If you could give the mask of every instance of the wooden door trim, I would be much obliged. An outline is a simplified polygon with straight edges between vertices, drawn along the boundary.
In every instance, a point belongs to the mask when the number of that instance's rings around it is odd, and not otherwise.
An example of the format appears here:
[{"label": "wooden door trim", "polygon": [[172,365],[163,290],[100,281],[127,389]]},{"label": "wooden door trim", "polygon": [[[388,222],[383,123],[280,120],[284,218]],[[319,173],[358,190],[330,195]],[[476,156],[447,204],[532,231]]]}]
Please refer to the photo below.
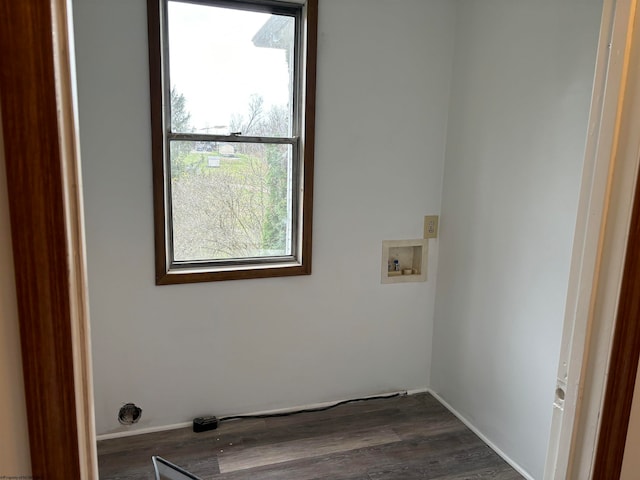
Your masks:
[{"label": "wooden door trim", "polygon": [[[611,261],[613,248],[618,250],[615,254],[618,258],[617,276],[605,276],[606,281],[617,284],[617,302],[610,302],[613,324],[606,338],[607,354],[606,375],[601,379],[599,420],[590,478],[600,480],[619,478],[622,467],[640,352],[640,188],[640,87],[640,34],[640,17],[634,0],[629,20],[628,53],[624,84],[621,90],[619,131],[616,137],[613,159],[613,173],[611,187],[611,211],[607,214],[608,232],[607,238],[609,255],[604,257],[604,262]],[[602,328],[592,334],[599,337],[605,333]],[[614,241],[612,231],[617,229],[618,240]],[[610,285],[603,285],[612,292],[616,290]]]},{"label": "wooden door trim", "polygon": [[640,355],[640,189],[636,188],[630,229],[628,237],[623,276],[615,330],[611,353],[597,445],[592,478],[606,480],[619,477],[621,472],[637,372]]},{"label": "wooden door trim", "polygon": [[67,2],[63,0],[43,2],[0,0],[0,46],[3,53],[0,62],[0,97],[13,251],[32,469],[32,477],[44,479],[86,479],[97,478],[88,332],[84,251],[75,122],[69,48]]}]

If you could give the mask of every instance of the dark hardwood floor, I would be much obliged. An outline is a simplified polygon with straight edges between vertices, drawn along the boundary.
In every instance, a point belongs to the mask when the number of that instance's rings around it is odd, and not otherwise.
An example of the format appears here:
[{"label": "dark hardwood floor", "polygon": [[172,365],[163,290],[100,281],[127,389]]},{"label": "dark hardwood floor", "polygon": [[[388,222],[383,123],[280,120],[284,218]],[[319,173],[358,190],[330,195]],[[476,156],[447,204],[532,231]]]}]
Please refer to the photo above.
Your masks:
[{"label": "dark hardwood floor", "polygon": [[207,480],[312,480],[316,479],[341,480],[444,479],[451,480],[478,479],[514,480],[523,478],[436,400],[428,393],[346,404],[324,412],[306,413],[279,418],[234,420],[222,423],[217,430],[196,434],[189,428],[98,442],[100,480],[131,480],[154,479],[151,455],[158,455]]}]

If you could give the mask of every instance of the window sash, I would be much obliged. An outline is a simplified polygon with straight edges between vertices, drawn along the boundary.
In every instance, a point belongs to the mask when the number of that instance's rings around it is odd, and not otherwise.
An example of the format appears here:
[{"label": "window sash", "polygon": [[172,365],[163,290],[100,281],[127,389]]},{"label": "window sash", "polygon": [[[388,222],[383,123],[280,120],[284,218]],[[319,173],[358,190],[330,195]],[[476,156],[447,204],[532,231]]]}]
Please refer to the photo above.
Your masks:
[{"label": "window sash", "polygon": [[[298,238],[301,233],[298,228],[298,210],[299,198],[296,194],[299,190],[298,172],[300,160],[297,146],[300,123],[298,112],[300,75],[299,71],[300,33],[299,29],[301,9],[300,5],[289,4],[288,8],[277,2],[260,3],[256,2],[239,2],[220,0],[205,0],[184,2],[183,0],[165,0],[165,9],[170,1],[177,3],[193,3],[205,6],[219,7],[281,15],[294,18],[293,89],[290,99],[292,103],[291,114],[291,129],[294,136],[288,137],[262,137],[238,134],[223,135],[175,132],[171,131],[171,102],[165,100],[164,117],[164,124],[168,127],[166,135],[166,168],[171,172],[170,146],[172,141],[214,141],[232,143],[287,144],[292,145],[292,173],[287,189],[291,206],[291,218],[288,224],[291,234],[287,248],[292,255],[280,256],[238,257],[230,259],[186,260],[175,260],[173,210],[171,176],[167,175],[165,186],[168,206],[166,226],[168,233],[168,244],[170,269],[180,269],[196,267],[207,267],[214,268],[230,266],[288,263],[296,260],[298,256]],[[170,56],[169,52],[170,38],[165,43],[165,64],[164,73],[165,77],[164,88],[165,99],[169,99],[171,94]],[[165,31],[168,36],[168,10],[165,10]]]},{"label": "window sash", "polygon": [[[184,270],[208,268],[213,269],[236,266],[245,267],[253,265],[260,266],[287,264],[298,261],[302,250],[301,239],[303,235],[300,220],[302,215],[301,208],[302,199],[300,193],[301,173],[299,139],[288,139],[275,138],[276,141],[266,141],[244,142],[247,137],[237,136],[224,136],[192,134],[197,137],[196,141],[204,141],[200,137],[225,139],[216,141],[228,142],[228,138],[235,138],[235,142],[278,145],[287,144],[292,146],[292,167],[290,186],[291,210],[291,219],[290,223],[291,235],[289,247],[291,255],[262,256],[258,257],[241,257],[225,259],[190,260],[175,260],[173,217],[173,196],[171,180],[171,166],[170,145],[172,140],[178,141],[183,139],[167,139],[165,161],[165,168],[167,173],[165,189],[166,195],[166,213],[165,217],[167,237],[167,260],[170,270]],[[180,138],[186,134],[177,134]],[[190,138],[193,135],[187,134]]]},{"label": "window sash", "polygon": [[[303,101],[302,94],[304,90],[302,84],[303,76],[300,68],[303,63],[303,45],[304,41],[302,37],[303,5],[299,3],[295,3],[267,0],[160,0],[162,5],[161,21],[162,21],[161,39],[163,48],[163,93],[165,99],[171,99],[171,87],[169,39],[164,37],[169,37],[168,8],[168,2],[189,3],[205,6],[228,8],[235,10],[243,10],[285,16],[294,18],[294,40],[292,92],[290,98],[292,103],[291,114],[291,137],[252,137],[256,138],[295,138],[301,136],[302,122],[302,115],[301,106]],[[169,138],[174,139],[172,135],[181,135],[189,132],[172,132],[171,127],[171,119],[170,102],[166,100],[163,109],[163,118],[164,130]],[[250,135],[242,138],[252,138]],[[236,135],[228,135],[233,138]]]},{"label": "window sash", "polygon": [[288,16],[296,16],[305,3],[297,2],[292,2],[276,0],[159,0],[165,2],[165,8],[168,1],[183,3],[188,3],[205,6],[213,6],[232,9],[274,14]]},{"label": "window sash", "polygon": [[292,137],[271,137],[255,136],[233,135],[220,135],[210,134],[188,133],[168,133],[166,137],[168,141],[187,141],[210,142],[248,143],[275,144],[288,144],[293,145],[297,143],[300,138],[296,136]]}]

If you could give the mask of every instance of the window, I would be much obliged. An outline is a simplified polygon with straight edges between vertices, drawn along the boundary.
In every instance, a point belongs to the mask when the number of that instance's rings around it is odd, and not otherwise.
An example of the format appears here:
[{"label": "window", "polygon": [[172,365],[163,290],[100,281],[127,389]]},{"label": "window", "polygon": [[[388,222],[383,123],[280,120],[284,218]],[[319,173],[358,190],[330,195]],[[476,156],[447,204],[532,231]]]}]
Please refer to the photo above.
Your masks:
[{"label": "window", "polygon": [[310,274],[315,94],[315,68],[317,25],[317,0],[300,3],[260,0],[148,0],[156,267],[156,284],[165,284]]}]

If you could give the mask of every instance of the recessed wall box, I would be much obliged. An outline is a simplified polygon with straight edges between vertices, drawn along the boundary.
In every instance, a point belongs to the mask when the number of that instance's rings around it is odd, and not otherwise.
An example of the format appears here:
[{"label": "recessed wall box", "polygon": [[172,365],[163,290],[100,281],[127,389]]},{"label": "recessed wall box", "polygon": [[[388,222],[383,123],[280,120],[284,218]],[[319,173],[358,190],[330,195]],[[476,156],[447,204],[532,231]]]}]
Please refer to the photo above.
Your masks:
[{"label": "recessed wall box", "polygon": [[[384,240],[382,246],[382,256],[381,283],[385,284],[390,283],[424,282],[427,278],[427,247],[428,243],[426,239],[417,239],[413,240]],[[398,270],[395,269],[395,260],[398,260]]]}]

